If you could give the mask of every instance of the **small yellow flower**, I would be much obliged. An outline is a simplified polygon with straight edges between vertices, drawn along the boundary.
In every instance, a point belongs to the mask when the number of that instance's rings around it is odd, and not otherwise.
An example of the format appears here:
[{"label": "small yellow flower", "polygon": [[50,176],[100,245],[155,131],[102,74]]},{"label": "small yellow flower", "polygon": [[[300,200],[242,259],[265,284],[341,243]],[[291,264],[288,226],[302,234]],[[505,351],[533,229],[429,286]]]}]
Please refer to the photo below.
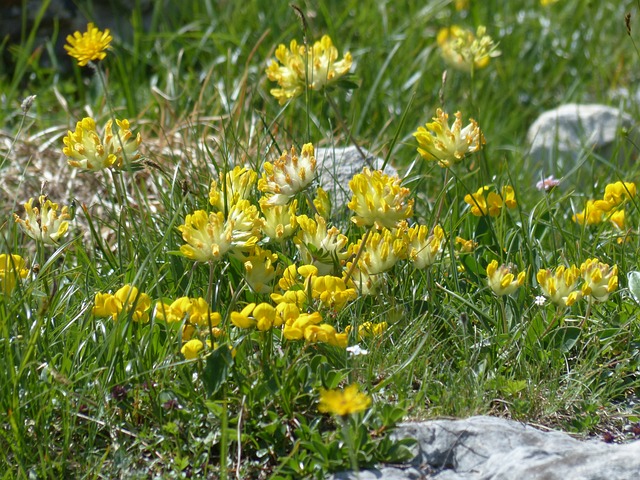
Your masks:
[{"label": "small yellow flower", "polygon": [[580,269],[584,283],[582,287],[582,295],[589,296],[598,301],[603,302],[607,300],[610,294],[618,288],[618,272],[617,265],[611,267],[607,264],[601,262],[596,258],[586,260],[581,266]]},{"label": "small yellow flower", "polygon": [[126,162],[130,162],[139,158],[137,150],[142,140],[139,132],[134,139],[128,119],[116,120],[118,132],[114,135],[112,119],[106,123],[104,138],[101,139],[96,129],[96,123],[92,118],[87,117],[77,123],[74,132],[69,131],[63,139],[64,147],[63,152],[67,157],[68,164],[73,167],[95,171],[111,167],[120,169]]},{"label": "small yellow flower", "polygon": [[577,288],[577,283],[580,277],[580,270],[574,265],[568,268],[561,265],[556,268],[555,273],[547,269],[543,269],[539,270],[536,276],[538,282],[543,292],[553,303],[562,307],[570,306],[580,299],[582,294]]},{"label": "small yellow flower", "polygon": [[431,235],[428,235],[428,227],[424,225],[415,225],[407,230],[408,253],[408,257],[416,269],[423,269],[429,266],[433,265],[442,252],[443,246],[445,241],[443,228],[439,225],[436,225]]},{"label": "small yellow flower", "polygon": [[428,123],[423,127],[419,127],[413,135],[418,142],[418,152],[426,161],[436,161],[440,167],[449,167],[463,159],[467,155],[478,151],[485,143],[484,137],[476,121],[469,118],[470,123],[462,128],[462,114],[456,111],[454,124],[450,127],[448,121],[448,114],[438,108],[432,122]]},{"label": "small yellow flower", "polygon": [[347,52],[342,60],[338,61],[338,51],[334,46],[331,39],[328,35],[324,35],[320,41],[315,42],[308,54],[305,45],[299,45],[295,39],[291,41],[288,49],[283,43],[277,47],[275,54],[277,61],[272,61],[265,71],[269,80],[277,82],[280,88],[271,89],[270,93],[283,105],[289,100],[303,94],[307,86],[310,90],[319,91],[337,80],[348,72],[353,64],[351,54]]},{"label": "small yellow flower", "polygon": [[621,230],[624,228],[625,222],[625,211],[623,210],[618,210],[611,213],[610,214],[608,218],[610,222],[612,222],[614,226]]},{"label": "small yellow flower", "polygon": [[471,239],[467,240],[463,238],[458,236],[455,240],[455,245],[458,246],[460,252],[464,253],[468,253],[473,252],[478,245],[478,243]]},{"label": "small yellow flower", "polygon": [[219,211],[226,212],[241,199],[249,199],[252,189],[256,182],[258,173],[253,170],[246,167],[236,166],[232,171],[228,172],[224,176],[221,172],[219,182],[216,180],[212,180],[209,195],[209,203]]},{"label": "small yellow flower", "polygon": [[[378,337],[382,336],[384,332],[388,329],[388,323],[386,322],[375,323],[367,321],[358,326],[358,339],[359,341],[365,338]],[[345,330],[348,334],[351,330],[351,326],[347,326]]]},{"label": "small yellow flower", "polygon": [[486,35],[486,26],[480,26],[478,27],[475,35],[470,31],[456,25],[446,28],[442,28],[437,35],[437,41],[443,58],[447,64],[459,70],[468,72],[486,67],[489,64],[490,58],[499,56],[500,52],[490,36]]},{"label": "small yellow flower", "polygon": [[554,4],[558,2],[560,0],[540,0],[540,2],[542,6],[546,6]]},{"label": "small yellow flower", "polygon": [[72,35],[65,37],[68,44],[64,45],[64,49],[68,52],[69,55],[77,60],[79,66],[86,66],[90,61],[103,60],[106,56],[106,51],[110,46],[112,39],[109,29],[105,29],[102,33],[92,22],[87,25],[87,31],[83,33],[77,31]]},{"label": "small yellow flower", "polygon": [[304,313],[300,314],[294,319],[285,323],[283,330],[283,337],[288,340],[299,340],[305,338],[305,332],[307,328],[313,325],[319,325],[322,321],[322,315],[316,311],[311,313]]},{"label": "small yellow flower", "polygon": [[469,8],[470,0],[455,0],[455,8],[457,11],[461,11],[465,10]]},{"label": "small yellow flower", "polygon": [[321,413],[330,413],[336,415],[344,416],[366,410],[371,404],[371,398],[364,393],[359,392],[358,384],[353,384],[342,390],[334,389],[330,390],[320,389],[320,399],[318,409]]},{"label": "small yellow flower", "polygon": [[272,164],[266,161],[263,166],[265,172],[262,177],[258,182],[258,187],[260,191],[274,194],[268,198],[266,202],[272,205],[284,205],[288,203],[290,199],[300,192],[313,181],[316,173],[316,160],[314,154],[314,149],[313,144],[310,143],[303,145],[300,156],[297,156],[295,147],[291,148],[290,152],[284,152],[279,159]]},{"label": "small yellow flower", "polygon": [[599,224],[603,221],[605,212],[603,212],[600,208],[596,207],[596,201],[592,200],[588,200],[584,210],[581,212],[574,214],[572,218],[574,222],[575,222],[581,225],[595,225]]},{"label": "small yellow flower", "polygon": [[106,317],[111,316],[115,321],[122,312],[130,313],[133,320],[139,322],[147,322],[149,318],[149,310],[151,306],[151,298],[145,293],[140,292],[136,287],[129,284],[126,284],[113,294],[106,293],[98,293],[95,295],[94,306],[92,310],[93,315],[100,317]]},{"label": "small yellow flower", "polygon": [[605,188],[605,193],[603,199],[594,201],[593,206],[599,209],[606,213],[616,209],[636,195],[636,187],[634,183],[630,182],[623,182],[619,181],[608,185]]},{"label": "small yellow flower", "polygon": [[245,280],[254,292],[261,293],[271,293],[273,290],[273,282],[276,274],[274,266],[278,260],[278,255],[270,251],[256,246],[244,262],[245,275],[244,276]]},{"label": "small yellow flower", "polygon": [[375,225],[376,229],[387,228],[394,228],[398,222],[407,218],[413,214],[413,200],[408,198],[410,190],[400,185],[400,179],[385,174],[379,170],[371,170],[365,166],[362,173],[355,175],[348,184],[353,196],[347,206],[356,214],[351,220],[358,226],[368,226]]},{"label": "small yellow flower", "polygon": [[493,260],[486,268],[488,285],[495,294],[499,296],[508,295],[515,292],[518,288],[524,284],[526,276],[525,272],[519,272],[516,278],[513,272],[514,267],[509,265],[501,265],[499,266],[497,261]]},{"label": "small yellow flower", "polygon": [[233,324],[239,328],[245,329],[252,328],[257,325],[256,319],[253,317],[251,315],[256,305],[255,303],[251,303],[245,306],[241,312],[231,312],[230,319]]},{"label": "small yellow flower", "polygon": [[28,270],[25,266],[26,262],[20,255],[14,254],[0,254],[0,291],[6,295],[9,295],[15,287],[19,279],[24,279],[28,274]]},{"label": "small yellow flower", "polygon": [[316,209],[317,213],[321,216],[326,219],[330,218],[332,206],[331,201],[326,191],[319,186],[316,190],[316,196],[313,200],[313,204]]},{"label": "small yellow flower", "polygon": [[30,198],[28,202],[24,204],[26,216],[24,220],[14,213],[14,219],[26,234],[35,240],[41,242],[46,245],[50,245],[54,246],[58,244],[59,239],[65,235],[68,229],[68,220],[70,216],[68,212],[68,207],[64,206],[58,215],[58,204],[51,202],[45,195],[41,195],[38,200],[40,207],[33,207],[34,198]]},{"label": "small yellow flower", "polygon": [[326,343],[333,346],[341,348],[346,348],[348,345],[348,334],[345,333],[339,334],[334,327],[328,324],[321,324],[319,325],[311,325],[304,329],[304,337],[307,343]]},{"label": "small yellow flower", "polygon": [[203,342],[198,339],[193,339],[188,341],[183,345],[180,352],[184,355],[185,359],[190,360],[197,358],[199,354],[199,352],[203,350],[204,346]]},{"label": "small yellow flower", "polygon": [[190,324],[205,327],[214,327],[220,324],[222,318],[220,313],[211,311],[208,304],[205,299],[201,297],[197,298],[181,297],[169,304],[161,303],[156,306],[156,319],[165,321],[169,323],[185,321]]},{"label": "small yellow flower", "polygon": [[354,288],[347,288],[344,279],[329,275],[317,276],[312,279],[312,297],[320,299],[323,305],[338,310],[342,309],[348,301],[354,300],[357,296],[356,292]]}]

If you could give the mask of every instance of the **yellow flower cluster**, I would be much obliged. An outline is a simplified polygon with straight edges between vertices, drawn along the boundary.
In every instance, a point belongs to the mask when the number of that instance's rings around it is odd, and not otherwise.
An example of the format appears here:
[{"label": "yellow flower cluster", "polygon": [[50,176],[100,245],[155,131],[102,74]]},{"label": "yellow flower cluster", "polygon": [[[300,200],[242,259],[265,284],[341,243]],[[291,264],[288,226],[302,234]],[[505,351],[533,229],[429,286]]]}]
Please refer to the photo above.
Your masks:
[{"label": "yellow flower cluster", "polygon": [[[368,321],[358,325],[358,340],[360,340],[371,337],[375,338],[382,336],[384,332],[388,330],[388,323],[386,322],[373,323],[373,322]],[[350,333],[351,329],[351,324],[345,328],[345,333]]]},{"label": "yellow flower cluster", "polygon": [[109,293],[97,293],[95,296],[94,305],[91,313],[97,317],[112,317],[115,321],[123,311],[137,322],[147,322],[149,319],[149,312],[151,305],[151,298],[145,293],[139,292],[138,288],[127,283],[113,294]]},{"label": "yellow flower cluster", "polygon": [[272,61],[265,71],[269,80],[277,82],[280,88],[271,89],[270,93],[283,105],[289,100],[303,94],[306,88],[312,90],[319,91],[346,74],[352,66],[352,59],[351,54],[347,52],[342,60],[338,60],[338,51],[328,35],[324,35],[321,40],[316,42],[308,52],[304,45],[298,45],[297,40],[292,40],[288,48],[282,43],[277,48],[275,54],[277,61]]},{"label": "yellow flower cluster", "polygon": [[584,210],[573,215],[573,220],[581,225],[598,225],[607,219],[620,229],[624,228],[625,218],[624,204],[636,196],[636,183],[619,181],[606,185],[604,195],[602,199],[594,200],[588,200]]},{"label": "yellow flower cluster", "polygon": [[37,241],[47,245],[56,246],[58,242],[67,232],[69,224],[68,220],[71,216],[68,212],[68,207],[64,206],[58,214],[58,204],[51,202],[45,195],[41,195],[38,199],[39,206],[33,206],[34,198],[30,198],[28,202],[24,204],[25,212],[25,219],[21,219],[18,215],[14,214],[14,218],[24,232],[30,237]]},{"label": "yellow flower cluster", "polygon": [[438,33],[437,40],[443,58],[447,64],[456,69],[468,72],[486,67],[492,57],[500,56],[500,52],[491,37],[486,34],[486,26],[478,26],[475,36],[472,31],[465,29],[457,25],[454,25],[450,27],[441,29]]},{"label": "yellow flower cluster", "polygon": [[28,275],[28,271],[25,260],[19,255],[15,254],[0,254],[0,291],[5,295],[9,295],[14,289],[19,279],[24,279]]},{"label": "yellow flower cluster", "polygon": [[515,208],[517,204],[515,197],[515,192],[511,186],[506,186],[502,188],[501,194],[494,192],[489,192],[489,186],[483,186],[474,194],[467,194],[464,198],[464,202],[471,206],[471,213],[476,216],[498,216],[504,207],[511,209]]},{"label": "yellow flower cluster", "polygon": [[257,172],[246,167],[236,166],[233,170],[224,174],[220,173],[219,182],[214,179],[211,183],[209,195],[209,203],[218,211],[226,212],[240,200],[249,200],[253,188],[257,180]]},{"label": "yellow flower cluster", "polygon": [[[221,315],[217,312],[211,311],[209,305],[205,299],[201,297],[195,298],[186,297],[181,297],[170,303],[162,301],[157,303],[155,307],[155,319],[170,323],[174,323],[185,322],[183,330],[182,338],[186,340],[190,339],[194,332],[196,327],[201,327],[208,330],[211,327],[217,327],[221,321]],[[215,329],[213,335],[222,333]]]},{"label": "yellow flower cluster", "polygon": [[320,389],[320,397],[318,409],[321,413],[329,413],[335,415],[344,416],[366,410],[371,404],[371,398],[364,393],[360,392],[357,384],[352,384],[343,390],[335,389],[328,390],[324,389]]},{"label": "yellow flower cluster", "polygon": [[524,272],[517,273],[517,277],[514,273],[515,267],[512,265],[499,265],[497,259],[489,263],[486,269],[488,286],[498,296],[508,295],[514,293],[518,288],[524,284],[526,277],[526,273]]},{"label": "yellow flower cluster", "polygon": [[344,235],[335,227],[327,228],[327,223],[325,219],[319,215],[315,215],[315,220],[305,215],[301,215],[297,217],[297,222],[299,226],[299,231],[295,237],[294,241],[300,253],[301,263],[308,264],[312,264],[317,267],[321,274],[327,274],[333,271],[335,266],[340,264],[349,255],[345,249],[348,243],[348,238]]},{"label": "yellow flower cluster", "polygon": [[69,55],[77,60],[79,66],[85,66],[91,61],[104,59],[106,56],[106,51],[109,47],[112,40],[109,29],[102,32],[92,23],[88,23],[86,32],[82,33],[77,31],[72,35],[65,37],[68,44],[64,45],[64,49],[68,52]]},{"label": "yellow flower cluster", "polygon": [[87,117],[77,122],[75,132],[69,131],[63,139],[64,147],[63,152],[67,157],[68,164],[73,167],[89,170],[96,171],[112,167],[118,169],[127,163],[136,160],[140,157],[136,152],[142,141],[140,132],[134,137],[127,119],[120,120],[116,119],[117,133],[113,133],[113,120],[107,120],[102,140],[96,129],[96,123],[94,119]]},{"label": "yellow flower cluster", "polygon": [[436,161],[440,167],[449,167],[463,159],[467,155],[478,151],[485,143],[484,137],[476,121],[469,118],[470,123],[462,128],[462,116],[459,111],[455,113],[455,121],[451,127],[448,122],[448,114],[438,108],[432,122],[426,123],[425,127],[419,127],[413,135],[418,142],[418,152],[426,161]]},{"label": "yellow flower cluster", "polygon": [[300,192],[313,181],[316,171],[316,160],[314,154],[314,148],[312,144],[308,143],[302,146],[301,156],[297,156],[295,147],[291,147],[290,152],[285,152],[272,164],[266,161],[263,166],[264,170],[263,176],[258,183],[259,190],[272,195],[267,198],[267,203],[271,205],[286,205],[296,194]]}]

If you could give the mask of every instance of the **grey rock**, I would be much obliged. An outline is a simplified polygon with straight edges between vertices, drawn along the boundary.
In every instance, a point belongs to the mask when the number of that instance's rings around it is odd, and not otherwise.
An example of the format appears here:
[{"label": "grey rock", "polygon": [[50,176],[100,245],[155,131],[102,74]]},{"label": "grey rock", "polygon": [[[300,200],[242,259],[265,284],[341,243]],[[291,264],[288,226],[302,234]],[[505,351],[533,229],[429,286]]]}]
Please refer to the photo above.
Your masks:
[{"label": "grey rock", "polygon": [[554,175],[558,177],[571,175],[579,170],[582,162],[594,159],[601,164],[622,164],[627,161],[635,148],[633,144],[639,137],[635,127],[636,123],[632,117],[617,108],[598,104],[565,104],[540,115],[530,127],[527,134],[527,140],[530,146],[530,168],[534,171],[539,170],[543,176]]},{"label": "grey rock", "polygon": [[406,470],[395,464],[391,470],[387,467],[359,472],[343,472],[331,478],[345,480],[390,478],[404,480],[419,478],[441,480],[506,480],[519,479],[562,480],[566,479],[579,480],[628,480],[640,478],[640,441],[619,445],[593,441],[579,441],[562,432],[544,432],[522,423],[494,417],[480,416],[462,420],[438,420],[401,425],[394,434],[396,438],[414,438],[419,443],[414,447],[415,457]]},{"label": "grey rock", "polygon": [[[319,148],[315,149],[315,154],[320,184],[329,195],[333,203],[334,210],[346,206],[351,197],[348,184],[354,175],[361,172],[365,166],[375,169],[381,169],[384,163],[384,159],[377,157],[362,147],[358,150],[356,146],[343,147]],[[398,175],[397,170],[390,165],[386,165],[383,171],[388,175]]]}]

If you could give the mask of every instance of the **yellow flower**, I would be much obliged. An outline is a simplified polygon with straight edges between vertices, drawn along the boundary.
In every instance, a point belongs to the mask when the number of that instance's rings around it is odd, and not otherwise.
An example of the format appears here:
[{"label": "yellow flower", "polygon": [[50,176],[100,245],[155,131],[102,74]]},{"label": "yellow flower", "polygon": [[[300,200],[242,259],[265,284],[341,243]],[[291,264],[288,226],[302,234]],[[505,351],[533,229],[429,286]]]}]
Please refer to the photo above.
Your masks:
[{"label": "yellow flower", "polygon": [[433,265],[442,251],[445,240],[444,235],[444,231],[440,225],[436,225],[431,235],[428,235],[428,227],[424,225],[417,225],[407,229],[408,255],[409,259],[417,269],[423,269],[431,265]]},{"label": "yellow flower", "polygon": [[410,193],[409,189],[400,186],[400,178],[388,176],[379,170],[371,170],[365,166],[362,173],[355,175],[349,183],[349,187],[354,195],[347,206],[356,214],[351,220],[358,226],[369,226],[374,225],[379,229],[384,227],[389,228],[395,227],[399,221],[406,219],[413,214],[413,200],[406,199]]},{"label": "yellow flower", "polygon": [[272,193],[273,195],[267,198],[267,203],[271,205],[284,205],[288,203],[291,198],[301,191],[314,180],[316,169],[316,160],[314,154],[314,147],[310,142],[302,146],[301,156],[297,156],[295,147],[291,147],[290,152],[285,152],[272,164],[266,161],[263,166],[265,172],[262,177],[258,182],[258,189],[263,192]]},{"label": "yellow flower", "polygon": [[259,304],[251,303],[244,307],[241,312],[232,312],[230,318],[232,323],[239,328],[246,329],[255,327],[261,331],[265,331],[275,327],[281,326],[284,322],[283,318],[272,305],[263,302]]},{"label": "yellow flower", "polygon": [[339,262],[345,259],[349,254],[344,250],[348,242],[348,238],[344,235],[335,227],[327,228],[327,221],[317,213],[314,220],[305,215],[301,215],[297,217],[297,222],[300,228],[299,233],[295,236],[294,241],[300,253],[302,263],[314,264],[321,274],[329,274],[334,268],[335,263]]},{"label": "yellow flower", "polygon": [[110,46],[112,39],[109,29],[105,29],[103,33],[92,23],[88,23],[86,32],[82,33],[78,31],[74,32],[73,36],[69,35],[65,38],[68,44],[64,45],[64,49],[68,52],[69,55],[77,60],[79,66],[85,66],[91,61],[104,59],[106,56],[106,51]]},{"label": "yellow flower", "polygon": [[326,191],[319,186],[316,190],[316,196],[313,200],[313,204],[316,209],[317,213],[325,219],[330,218],[331,214],[331,210],[332,206],[331,201]]},{"label": "yellow flower", "polygon": [[495,192],[489,192],[485,197],[485,193],[490,189],[487,185],[478,189],[475,194],[468,194],[464,197],[464,201],[471,206],[471,213],[476,216],[495,216],[499,215],[503,207],[514,208],[517,206],[515,198],[515,192],[511,186],[506,186],[502,188],[502,195]]},{"label": "yellow flower", "polygon": [[547,6],[558,2],[560,0],[540,0],[541,5],[543,6]]},{"label": "yellow flower", "polygon": [[610,214],[608,218],[614,225],[616,227],[621,230],[624,228],[625,220],[625,211],[623,210],[618,210],[611,213]]},{"label": "yellow flower", "polygon": [[41,242],[46,245],[57,245],[59,239],[65,235],[68,229],[68,220],[70,216],[68,212],[68,207],[64,206],[58,216],[58,204],[51,202],[45,195],[41,195],[38,200],[40,207],[33,207],[34,198],[30,198],[28,202],[24,204],[26,216],[24,220],[14,213],[14,219],[26,234],[35,240]]},{"label": "yellow flower", "polygon": [[248,199],[251,193],[252,188],[255,184],[257,179],[257,172],[251,169],[244,167],[236,166],[232,171],[228,172],[224,175],[220,173],[220,186],[217,180],[212,180],[209,195],[209,203],[219,211],[226,212],[241,199]]},{"label": "yellow flower", "polygon": [[312,279],[312,297],[319,299],[325,306],[339,310],[343,308],[348,301],[355,299],[357,295],[354,288],[347,288],[344,279],[329,275],[317,276]]},{"label": "yellow flower", "polygon": [[92,310],[93,315],[100,317],[106,317],[111,316],[115,321],[122,312],[130,313],[133,320],[139,322],[147,322],[149,318],[149,310],[151,306],[151,298],[145,293],[140,292],[136,287],[129,284],[126,284],[113,294],[106,293],[98,293],[95,295],[94,306]]},{"label": "yellow flower", "polygon": [[586,260],[581,266],[580,269],[584,282],[582,289],[582,295],[589,296],[598,301],[603,302],[607,300],[609,296],[618,286],[618,272],[617,265],[611,267],[607,264],[601,262],[596,258]]},{"label": "yellow flower", "polygon": [[490,36],[486,35],[486,27],[482,26],[478,27],[475,35],[470,31],[456,25],[446,28],[442,28],[437,35],[437,40],[442,56],[446,63],[455,68],[462,71],[470,72],[474,69],[480,69],[486,67],[492,57],[500,56],[500,52],[493,41]]},{"label": "yellow flower", "polygon": [[604,213],[601,209],[596,207],[596,201],[592,200],[588,200],[584,210],[581,212],[574,214],[572,218],[574,222],[575,222],[581,225],[596,225],[602,222],[604,217]]},{"label": "yellow flower", "polygon": [[273,290],[273,281],[275,278],[275,270],[274,266],[278,259],[278,255],[270,251],[256,246],[244,262],[245,275],[244,276],[245,280],[254,292],[261,293],[271,293]]},{"label": "yellow flower", "polygon": [[345,269],[346,272],[352,272],[349,281],[348,286],[354,286],[360,295],[373,295],[385,284],[386,280],[385,276],[381,274],[373,274],[367,271],[366,265],[362,262],[358,262],[357,266],[353,268],[353,262],[347,262]]},{"label": "yellow flower", "polygon": [[619,207],[624,203],[636,195],[636,187],[634,183],[630,182],[623,182],[619,181],[608,185],[605,188],[605,193],[603,199],[594,201],[594,207],[599,209],[606,213]]},{"label": "yellow flower", "polygon": [[203,342],[197,339],[193,339],[186,342],[182,347],[181,352],[187,360],[191,360],[197,358],[199,354],[199,352],[203,350],[204,346]]},{"label": "yellow flower", "polygon": [[350,53],[346,53],[343,59],[338,62],[338,51],[334,46],[331,39],[328,35],[324,35],[321,40],[314,43],[308,54],[304,45],[299,46],[296,40],[291,41],[288,49],[283,43],[277,47],[275,54],[277,61],[272,61],[265,71],[269,80],[277,82],[280,88],[271,89],[270,93],[283,105],[290,99],[294,98],[304,93],[306,87],[317,92],[346,74],[352,66],[352,58]]},{"label": "yellow flower", "polygon": [[556,268],[555,273],[547,269],[540,269],[536,276],[538,282],[544,294],[554,303],[562,307],[570,306],[580,299],[582,294],[577,288],[577,283],[580,277],[580,270],[574,265],[568,268],[561,265]]},{"label": "yellow flower", "polygon": [[473,251],[478,245],[478,243],[471,239],[467,240],[463,238],[458,236],[455,240],[455,245],[457,245],[461,253],[469,253]]},{"label": "yellow flower", "polygon": [[342,334],[338,334],[334,327],[328,324],[322,324],[318,325],[311,325],[304,329],[304,337],[307,343],[326,343],[333,346],[341,348],[346,348],[348,344],[348,334],[344,333]]},{"label": "yellow flower", "polygon": [[0,254],[0,289],[5,295],[9,295],[15,287],[18,280],[26,278],[28,270],[25,266],[25,260],[20,255],[14,254]]},{"label": "yellow flower", "polygon": [[469,119],[470,123],[462,128],[462,114],[456,111],[454,124],[450,127],[448,121],[448,114],[438,108],[432,122],[428,123],[423,127],[419,127],[413,134],[419,145],[417,150],[424,160],[438,162],[440,167],[449,167],[463,159],[467,155],[478,151],[485,143],[484,137],[475,120]]},{"label": "yellow flower", "polygon": [[285,323],[283,330],[283,335],[286,340],[299,340],[305,338],[305,332],[308,327],[314,325],[319,325],[322,321],[322,315],[316,311],[311,313],[304,313],[300,314],[294,319]]},{"label": "yellow flower", "polygon": [[[364,250],[360,257],[358,265],[372,275],[380,274],[390,269],[399,261],[406,258],[407,254],[407,246],[405,228],[396,228],[393,233],[384,227],[380,232],[375,231],[368,235]],[[355,258],[361,247],[362,238],[358,242],[349,246],[348,253]],[[406,223],[404,222],[403,226],[406,227]]]},{"label": "yellow flower", "polygon": [[462,11],[468,9],[469,7],[470,0],[455,0],[455,9],[458,11]]},{"label": "yellow flower", "polygon": [[320,389],[320,399],[318,409],[321,413],[330,413],[336,415],[345,416],[353,413],[357,413],[366,410],[371,404],[371,398],[364,393],[359,392],[358,384],[353,384],[342,390],[334,389],[330,390]]},{"label": "yellow flower", "polygon": [[191,324],[206,327],[210,325],[214,327],[220,324],[222,318],[220,313],[211,311],[208,304],[204,298],[192,298],[184,296],[177,299],[170,304],[161,303],[156,306],[156,319],[168,322],[180,322],[184,320]]},{"label": "yellow flower", "polygon": [[281,242],[293,235],[294,232],[297,227],[297,219],[296,214],[298,202],[295,199],[287,205],[271,205],[266,197],[261,197],[259,203],[264,219],[262,230],[264,234],[272,241]]},{"label": "yellow flower", "polygon": [[[380,337],[388,328],[388,323],[386,322],[375,323],[367,321],[358,326],[358,339],[359,341],[365,338],[374,337]],[[348,333],[352,330],[350,325],[344,330]]]},{"label": "yellow flower", "polygon": [[244,329],[253,328],[257,323],[255,318],[250,316],[257,304],[251,303],[245,306],[241,312],[231,312],[230,319],[233,324],[238,327]]},{"label": "yellow flower", "polygon": [[497,296],[508,295],[515,292],[517,288],[523,285],[525,280],[526,275],[524,271],[517,274],[517,279],[512,271],[515,267],[508,265],[502,265],[498,266],[498,262],[494,259],[487,267],[486,271],[487,275],[488,285]]},{"label": "yellow flower", "polygon": [[140,157],[136,152],[142,140],[139,132],[134,139],[128,119],[116,120],[118,131],[115,135],[112,128],[113,121],[109,120],[106,124],[104,137],[102,141],[96,129],[96,123],[92,118],[87,117],[77,123],[74,132],[69,131],[63,139],[64,147],[63,152],[67,157],[68,164],[73,167],[96,171],[110,167],[121,168],[126,161],[132,162]]}]

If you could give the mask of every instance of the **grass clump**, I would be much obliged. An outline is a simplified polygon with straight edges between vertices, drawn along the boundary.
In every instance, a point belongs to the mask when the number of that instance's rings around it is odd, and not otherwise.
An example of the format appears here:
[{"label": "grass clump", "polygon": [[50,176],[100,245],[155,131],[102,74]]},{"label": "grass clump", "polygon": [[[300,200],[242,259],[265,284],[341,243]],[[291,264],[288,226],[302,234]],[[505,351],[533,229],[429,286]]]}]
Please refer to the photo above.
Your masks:
[{"label": "grass clump", "polygon": [[[489,413],[586,434],[612,433],[620,440],[630,438],[640,418],[634,400],[638,393],[638,209],[633,161],[621,166],[590,151],[580,154],[589,186],[559,175],[534,186],[547,173],[530,164],[523,141],[527,127],[540,111],[563,101],[609,101],[604,92],[633,86],[635,58],[626,58],[619,27],[632,4],[568,2],[542,6],[513,1],[499,11],[486,2],[410,2],[405,11],[382,4],[368,10],[355,3],[265,10],[260,2],[187,2],[131,15],[131,37],[110,35],[96,18],[86,34],[70,32],[71,74],[62,75],[26,58],[35,33],[7,50],[17,69],[1,76],[5,117],[0,169],[4,202],[0,241],[0,410],[0,461],[6,478],[102,476],[185,478],[324,478],[329,472],[409,459],[411,441],[392,442],[388,434],[401,420]],[[348,198],[342,205],[319,185],[318,148],[350,145],[376,152],[399,171],[398,177],[367,166],[342,186]],[[613,150],[625,149],[622,137]]]}]

